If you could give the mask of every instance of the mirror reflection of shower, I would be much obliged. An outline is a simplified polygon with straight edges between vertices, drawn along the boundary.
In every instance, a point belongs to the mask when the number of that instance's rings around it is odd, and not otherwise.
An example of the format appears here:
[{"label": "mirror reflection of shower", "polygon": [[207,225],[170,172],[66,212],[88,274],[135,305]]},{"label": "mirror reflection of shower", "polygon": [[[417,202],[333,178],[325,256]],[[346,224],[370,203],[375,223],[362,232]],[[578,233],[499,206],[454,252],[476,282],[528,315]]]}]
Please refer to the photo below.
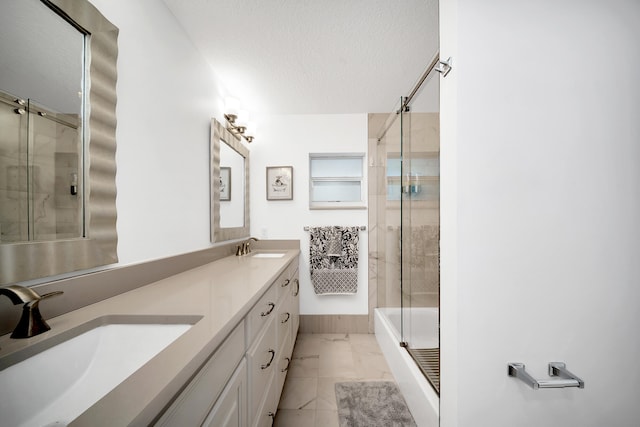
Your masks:
[{"label": "mirror reflection of shower", "polygon": [[57,240],[83,237],[83,146],[82,117],[83,101],[85,35],[39,0],[3,1],[0,17],[0,57],[3,61],[0,76],[0,189],[0,243],[10,243]]},{"label": "mirror reflection of shower", "polygon": [[80,185],[82,173],[82,150],[80,118],[76,115],[58,113],[29,99],[24,100],[7,92],[0,92],[0,126],[3,130],[0,142],[0,243],[10,243],[32,241],[45,241],[83,237],[82,195]]}]

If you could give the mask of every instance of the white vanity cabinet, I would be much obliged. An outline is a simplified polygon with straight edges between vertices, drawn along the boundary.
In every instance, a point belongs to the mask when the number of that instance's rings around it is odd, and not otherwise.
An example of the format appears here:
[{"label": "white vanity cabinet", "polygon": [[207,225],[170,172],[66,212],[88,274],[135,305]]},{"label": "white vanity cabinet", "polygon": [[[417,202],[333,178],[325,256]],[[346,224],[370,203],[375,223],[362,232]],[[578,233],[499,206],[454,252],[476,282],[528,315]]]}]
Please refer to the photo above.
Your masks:
[{"label": "white vanity cabinet", "polygon": [[[215,417],[215,409],[214,404],[225,391],[226,384],[233,381],[232,377],[236,374],[241,375],[246,384],[246,369],[242,363],[245,351],[245,333],[244,320],[235,327],[233,331],[213,354],[167,411],[163,415],[156,425],[178,427],[203,425],[203,422],[211,416]],[[246,392],[242,392],[243,399],[237,403],[242,407],[246,407]],[[244,369],[244,373],[239,372]]]},{"label": "white vanity cabinet", "polygon": [[213,408],[203,423],[202,427],[232,427],[245,426],[247,414],[246,408],[247,396],[247,378],[246,361],[243,359],[221,394]]},{"label": "white vanity cabinet", "polygon": [[[261,427],[270,426],[273,422],[284,383],[284,379],[291,359],[295,338],[292,325],[300,323],[293,318],[299,315],[297,292],[293,298],[292,284],[297,277],[297,258],[288,267],[276,280],[265,295],[252,311],[266,313],[264,310],[269,309],[269,319],[263,321],[260,331],[248,330],[247,337],[257,335],[247,355],[249,367],[249,408],[250,412],[249,425],[253,427]],[[247,324],[249,329],[260,325],[256,320]],[[258,318],[254,313],[252,319]]]},{"label": "white vanity cabinet", "polygon": [[272,425],[293,351],[299,323],[299,303],[298,258],[296,257],[269,287],[200,370],[160,419],[155,426],[267,427]]}]

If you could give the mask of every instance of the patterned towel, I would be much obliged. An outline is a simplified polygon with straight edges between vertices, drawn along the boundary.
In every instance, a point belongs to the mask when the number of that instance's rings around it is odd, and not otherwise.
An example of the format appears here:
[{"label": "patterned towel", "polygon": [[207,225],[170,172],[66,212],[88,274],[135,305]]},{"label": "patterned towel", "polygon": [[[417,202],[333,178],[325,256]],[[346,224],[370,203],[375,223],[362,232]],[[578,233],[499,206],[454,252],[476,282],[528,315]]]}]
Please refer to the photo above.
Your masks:
[{"label": "patterned towel", "polygon": [[311,277],[315,293],[319,295],[340,294],[353,294],[357,293],[359,227],[337,227],[310,227],[310,255]]},{"label": "patterned towel", "polygon": [[329,256],[342,256],[342,232],[336,227],[330,227],[327,233],[327,240],[326,255]]}]

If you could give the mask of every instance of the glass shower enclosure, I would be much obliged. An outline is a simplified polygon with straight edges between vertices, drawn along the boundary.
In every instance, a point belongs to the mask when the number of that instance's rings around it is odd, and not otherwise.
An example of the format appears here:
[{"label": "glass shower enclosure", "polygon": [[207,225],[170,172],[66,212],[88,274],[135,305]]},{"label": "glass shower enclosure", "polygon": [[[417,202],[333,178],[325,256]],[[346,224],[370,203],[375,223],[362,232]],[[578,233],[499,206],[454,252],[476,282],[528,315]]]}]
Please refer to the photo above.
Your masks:
[{"label": "glass shower enclosure", "polygon": [[395,327],[399,344],[407,350],[437,393],[439,393],[439,291],[440,191],[439,78],[427,75],[409,97],[402,97],[390,114],[373,114],[369,116],[370,130],[379,127],[375,134],[377,167],[377,191],[376,210],[378,231],[376,244],[377,250],[377,307]]}]

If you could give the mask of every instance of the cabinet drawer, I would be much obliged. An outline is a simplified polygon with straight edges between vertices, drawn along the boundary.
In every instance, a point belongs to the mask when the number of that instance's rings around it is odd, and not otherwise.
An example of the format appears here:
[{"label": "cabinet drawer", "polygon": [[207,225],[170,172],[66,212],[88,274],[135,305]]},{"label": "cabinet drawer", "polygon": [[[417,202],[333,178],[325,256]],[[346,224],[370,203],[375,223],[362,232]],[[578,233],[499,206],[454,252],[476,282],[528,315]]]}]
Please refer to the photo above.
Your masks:
[{"label": "cabinet drawer", "polygon": [[299,314],[300,312],[299,308],[300,300],[299,294],[300,290],[298,271],[296,271],[291,281],[291,293],[290,308],[292,317],[291,324],[291,334],[294,344],[296,338],[299,327],[299,322],[300,318]]},{"label": "cabinet drawer", "polygon": [[293,348],[290,336],[288,336],[282,344],[278,353],[278,364],[275,375],[276,375],[276,400],[279,401],[291,361]]},{"label": "cabinet drawer", "polygon": [[286,271],[280,275],[278,279],[273,283],[276,289],[277,297],[277,301],[281,301],[285,296],[290,294],[291,284],[291,280],[286,273],[288,272]]},{"label": "cabinet drawer", "polygon": [[274,284],[275,284],[277,293],[277,297],[279,301],[287,294],[290,293],[292,286],[292,277],[297,274],[298,264],[298,258],[296,257],[287,267],[283,273],[279,277]]},{"label": "cabinet drawer", "polygon": [[267,322],[277,315],[276,305],[277,303],[275,286],[271,286],[267,292],[262,297],[251,310],[247,317],[247,346],[251,346],[257,335]]},{"label": "cabinet drawer", "polygon": [[292,325],[294,321],[292,310],[292,299],[293,297],[288,293],[285,298],[281,300],[278,306],[277,325],[277,346],[279,349],[285,339],[287,339],[291,335]]},{"label": "cabinet drawer", "polygon": [[192,426],[201,425],[210,410],[244,355],[245,345],[244,321],[240,323],[213,354],[196,376],[166,412],[156,425],[161,426]]},{"label": "cabinet drawer", "polygon": [[247,353],[247,357],[249,373],[249,418],[251,424],[266,392],[268,392],[268,388],[273,380],[275,370],[276,370],[278,358],[276,343],[276,322],[272,317],[268,323]]}]

